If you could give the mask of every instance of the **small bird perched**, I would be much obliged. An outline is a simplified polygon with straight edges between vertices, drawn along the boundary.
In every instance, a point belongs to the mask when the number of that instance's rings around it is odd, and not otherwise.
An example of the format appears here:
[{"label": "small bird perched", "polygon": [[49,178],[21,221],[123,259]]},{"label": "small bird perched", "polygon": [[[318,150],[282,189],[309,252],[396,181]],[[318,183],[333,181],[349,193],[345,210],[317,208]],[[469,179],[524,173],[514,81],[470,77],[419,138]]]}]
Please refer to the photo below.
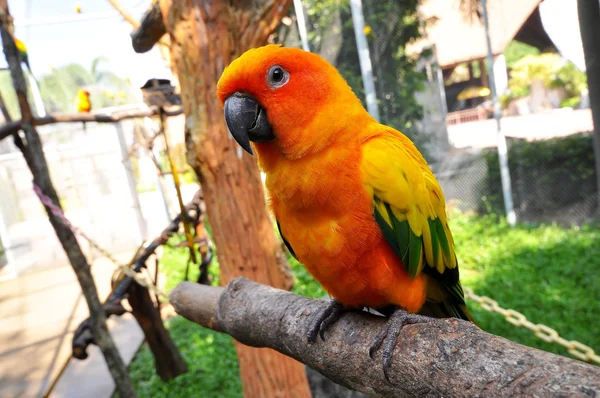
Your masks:
[{"label": "small bird perched", "polygon": [[91,111],[92,107],[90,99],[90,92],[84,89],[80,89],[77,93],[76,101],[77,111],[79,113],[87,113]]},{"label": "small bird perched", "polygon": [[[92,110],[92,105],[90,99],[90,95],[89,91],[84,89],[80,89],[77,93],[76,99],[77,113],[88,113]],[[83,121],[83,130],[87,133],[86,123]]]},{"label": "small bird perched", "polygon": [[26,65],[29,72],[32,73],[28,57],[27,47],[25,45],[22,41],[16,38],[15,39],[15,44],[19,53],[19,58],[20,62],[25,64]]},{"label": "small bird perched", "polygon": [[389,320],[371,345],[370,356],[383,345],[383,370],[388,378],[394,348],[401,329],[406,324],[428,322],[434,317],[454,317],[472,321],[464,301],[452,235],[448,226],[444,195],[435,177],[421,154],[408,138],[393,128],[380,124],[370,116],[339,72],[320,56],[297,49],[271,45],[247,51],[226,68],[218,83],[217,94],[223,106],[228,129],[237,142],[251,155],[256,150],[259,166],[266,175],[265,183],[270,205],[285,243],[290,251],[324,287],[333,298],[325,311],[316,317],[308,333],[309,342],[315,342],[347,309],[367,307],[376,309],[389,316]]}]

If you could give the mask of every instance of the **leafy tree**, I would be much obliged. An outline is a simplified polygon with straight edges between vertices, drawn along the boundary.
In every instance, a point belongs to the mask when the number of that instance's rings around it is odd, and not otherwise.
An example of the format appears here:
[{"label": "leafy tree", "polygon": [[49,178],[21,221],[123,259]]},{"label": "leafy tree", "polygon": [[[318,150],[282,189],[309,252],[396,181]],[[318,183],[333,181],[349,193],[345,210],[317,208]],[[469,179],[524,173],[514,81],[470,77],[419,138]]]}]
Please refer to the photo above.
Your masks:
[{"label": "leafy tree", "polygon": [[537,81],[541,81],[546,88],[560,88],[564,89],[565,97],[563,101],[563,106],[575,106],[579,103],[582,92],[587,89],[587,81],[585,73],[581,72],[573,63],[562,58],[559,54],[548,53],[544,53],[539,55],[528,55],[513,63],[510,74],[509,87],[510,91],[508,95],[504,96],[503,101],[506,102],[511,99],[524,97],[530,94],[532,82]]},{"label": "leafy tree", "polygon": [[530,45],[514,40],[509,43],[504,52],[506,63],[507,69],[512,69],[515,63],[529,55],[540,55],[540,50]]},{"label": "leafy tree", "polygon": [[[418,0],[394,1],[363,0],[366,30],[374,72],[375,83],[381,122],[397,129],[408,135],[423,151],[424,135],[419,135],[415,123],[423,118],[423,108],[415,99],[415,93],[424,89],[425,75],[417,70],[417,59],[408,55],[405,50],[406,44],[421,37],[421,24],[417,12]],[[303,2],[306,11],[308,36],[311,51],[320,54],[337,68],[364,104],[364,91],[349,0],[307,0]],[[299,45],[288,36],[288,30],[283,30],[278,38],[287,45]]]}]

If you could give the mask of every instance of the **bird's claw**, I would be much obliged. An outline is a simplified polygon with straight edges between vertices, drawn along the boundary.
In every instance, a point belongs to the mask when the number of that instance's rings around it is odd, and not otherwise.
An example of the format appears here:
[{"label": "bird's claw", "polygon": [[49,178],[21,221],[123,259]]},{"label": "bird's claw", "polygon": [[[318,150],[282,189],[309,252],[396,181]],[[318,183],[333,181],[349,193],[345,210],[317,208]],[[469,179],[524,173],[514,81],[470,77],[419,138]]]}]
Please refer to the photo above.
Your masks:
[{"label": "bird's claw", "polygon": [[325,340],[324,334],[340,317],[346,310],[342,304],[333,299],[329,304],[317,317],[311,325],[307,334],[308,343],[314,343],[317,339],[317,335],[321,336],[322,340]]},{"label": "bird's claw", "polygon": [[390,377],[393,352],[397,342],[397,340],[402,329],[406,325],[420,323],[430,322],[434,319],[421,315],[409,313],[401,309],[396,309],[392,314],[387,322],[382,328],[371,344],[369,351],[369,355],[373,359],[376,351],[383,345],[382,357],[383,363],[383,371],[387,380],[390,381]]}]

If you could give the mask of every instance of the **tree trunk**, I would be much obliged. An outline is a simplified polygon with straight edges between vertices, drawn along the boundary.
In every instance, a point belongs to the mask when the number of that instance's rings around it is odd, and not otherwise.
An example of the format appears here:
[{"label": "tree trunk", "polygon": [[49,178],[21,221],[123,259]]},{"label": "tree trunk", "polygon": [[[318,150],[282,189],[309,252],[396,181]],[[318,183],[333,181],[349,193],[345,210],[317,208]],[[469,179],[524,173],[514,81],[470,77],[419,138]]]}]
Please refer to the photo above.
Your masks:
[{"label": "tree trunk", "polygon": [[188,368],[186,363],[163,323],[160,312],[153,302],[147,289],[133,282],[128,289],[128,300],[132,309],[132,314],[138,322],[144,333],[147,342],[154,356],[155,368],[160,378],[166,382],[173,379],[179,375],[187,372]]},{"label": "tree trunk", "polygon": [[[178,72],[183,105],[186,116],[186,138],[188,161],[194,168],[201,183],[220,264],[222,284],[226,284],[235,277],[242,276],[276,287],[290,289],[292,281],[291,272],[274,232],[273,224],[268,215],[259,172],[254,159],[242,151],[229,135],[224,120],[223,111],[216,97],[216,84],[225,66],[247,49],[266,44],[267,39],[289,8],[291,0],[245,1],[160,0],[160,7],[171,43],[171,59]],[[236,342],[245,397],[309,397],[310,393],[304,368],[301,364],[272,350],[251,348]]]},{"label": "tree trunk", "polygon": [[594,128],[594,147],[596,170],[597,192],[597,215],[600,215],[600,39],[600,6],[597,0],[578,0],[578,13],[580,25],[580,30],[585,59],[589,93],[590,103]]}]

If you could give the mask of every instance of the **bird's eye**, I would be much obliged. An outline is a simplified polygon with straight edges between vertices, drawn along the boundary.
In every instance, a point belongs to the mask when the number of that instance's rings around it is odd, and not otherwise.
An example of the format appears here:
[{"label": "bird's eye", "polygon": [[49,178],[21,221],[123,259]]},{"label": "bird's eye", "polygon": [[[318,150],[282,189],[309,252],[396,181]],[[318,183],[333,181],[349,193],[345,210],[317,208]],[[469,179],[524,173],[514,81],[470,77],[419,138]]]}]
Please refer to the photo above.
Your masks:
[{"label": "bird's eye", "polygon": [[288,82],[290,77],[288,72],[279,65],[275,65],[270,67],[267,74],[267,82],[271,88],[278,88],[284,86]]}]

